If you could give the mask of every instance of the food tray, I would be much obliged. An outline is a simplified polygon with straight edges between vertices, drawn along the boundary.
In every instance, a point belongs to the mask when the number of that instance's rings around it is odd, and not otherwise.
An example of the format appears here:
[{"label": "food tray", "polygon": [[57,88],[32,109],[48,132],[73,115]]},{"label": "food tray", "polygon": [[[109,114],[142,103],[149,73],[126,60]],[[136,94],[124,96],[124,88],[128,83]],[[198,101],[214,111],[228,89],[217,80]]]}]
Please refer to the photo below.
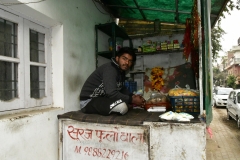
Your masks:
[{"label": "food tray", "polygon": [[158,107],[151,107],[146,111],[151,112],[165,112],[166,111],[166,107],[160,107],[156,106]]},{"label": "food tray", "polygon": [[166,110],[170,110],[171,106],[172,105],[168,102],[158,102],[160,103],[152,104],[145,104],[144,108],[147,110],[150,108],[156,107],[154,108],[161,107],[166,107]]},{"label": "food tray", "polygon": [[200,112],[200,101],[199,96],[170,96],[170,100],[172,108],[173,111],[176,112],[183,112],[193,114],[199,114]]}]

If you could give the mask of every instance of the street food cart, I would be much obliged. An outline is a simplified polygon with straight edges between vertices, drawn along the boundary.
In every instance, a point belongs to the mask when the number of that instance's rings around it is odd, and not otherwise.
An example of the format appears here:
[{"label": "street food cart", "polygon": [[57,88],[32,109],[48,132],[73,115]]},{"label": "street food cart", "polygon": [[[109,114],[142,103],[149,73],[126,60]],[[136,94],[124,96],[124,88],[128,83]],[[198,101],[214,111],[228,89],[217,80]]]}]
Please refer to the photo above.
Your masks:
[{"label": "street food cart", "polygon": [[[225,6],[227,1],[211,1],[199,0],[169,1],[161,0],[154,2],[140,0],[126,1],[108,1],[102,0],[102,5],[108,8],[112,15],[120,18],[119,23],[115,22],[104,24],[98,24],[95,26],[96,34],[96,67],[102,64],[102,59],[107,59],[114,56],[118,46],[117,39],[122,38],[123,44],[137,49],[137,61],[133,70],[129,73],[131,80],[137,82],[137,89],[142,89],[146,98],[151,93],[145,79],[149,70],[157,66],[159,66],[169,73],[164,80],[168,80],[168,88],[160,91],[167,94],[170,87],[174,88],[176,84],[182,87],[189,85],[191,88],[199,91],[198,108],[194,114],[194,118],[189,122],[163,121],[159,118],[160,112],[149,112],[144,109],[130,109],[126,115],[120,116],[116,114],[112,114],[109,116],[104,116],[92,114],[85,114],[80,111],[74,111],[58,115],[59,123],[59,160],[92,159],[117,159],[142,160],[149,159],[153,160],[166,159],[206,159],[206,128],[210,125],[212,118],[211,104],[212,94],[211,43],[210,33],[212,28],[215,24],[218,16],[210,16],[213,11],[218,15],[223,11],[220,6]],[[103,44],[103,38],[111,37],[111,45],[109,51],[104,51],[106,44]],[[144,45],[150,41],[154,42],[154,49],[148,48],[150,46]],[[216,5],[216,8],[211,9],[211,5]],[[161,48],[157,48],[159,42]],[[108,38],[105,42],[109,44]]]}]

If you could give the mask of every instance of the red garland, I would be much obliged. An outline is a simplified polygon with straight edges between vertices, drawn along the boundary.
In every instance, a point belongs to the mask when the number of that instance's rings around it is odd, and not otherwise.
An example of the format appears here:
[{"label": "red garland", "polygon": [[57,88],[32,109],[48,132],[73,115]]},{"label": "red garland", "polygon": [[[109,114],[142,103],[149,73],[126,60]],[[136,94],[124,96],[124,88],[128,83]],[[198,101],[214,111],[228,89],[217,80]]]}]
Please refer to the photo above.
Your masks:
[{"label": "red garland", "polygon": [[186,18],[186,27],[183,42],[184,48],[184,52],[183,54],[186,60],[187,62],[190,54],[191,54],[191,61],[192,67],[195,73],[195,75],[198,79],[199,75],[199,47],[198,30],[198,26],[201,20],[200,19],[197,8],[197,0],[194,0],[194,5],[192,15],[192,19],[188,18],[187,20]]},{"label": "red garland", "polygon": [[200,17],[197,9],[197,0],[195,0],[194,3],[193,12],[193,16],[192,14],[193,18],[192,22],[193,28],[193,46],[195,49],[199,49],[199,44],[198,33],[199,29],[198,31],[198,26],[201,20],[200,21]]},{"label": "red garland", "polygon": [[183,53],[186,60],[187,61],[191,52],[192,45],[191,42],[191,21],[188,17],[186,20],[186,25],[184,37],[183,41],[184,49],[184,53]]},{"label": "red garland", "polygon": [[198,31],[199,31],[198,27],[201,20],[200,19],[200,18],[197,7],[197,0],[194,0],[193,14],[192,17],[192,26],[193,30],[192,37],[193,35],[192,40],[193,38],[192,42],[191,59],[192,67],[195,73],[195,75],[198,79],[199,75],[199,39],[198,35],[199,37]]},{"label": "red garland", "polygon": [[193,70],[195,74],[196,78],[199,78],[199,50],[197,49],[193,49],[192,51],[191,58],[191,62]]}]

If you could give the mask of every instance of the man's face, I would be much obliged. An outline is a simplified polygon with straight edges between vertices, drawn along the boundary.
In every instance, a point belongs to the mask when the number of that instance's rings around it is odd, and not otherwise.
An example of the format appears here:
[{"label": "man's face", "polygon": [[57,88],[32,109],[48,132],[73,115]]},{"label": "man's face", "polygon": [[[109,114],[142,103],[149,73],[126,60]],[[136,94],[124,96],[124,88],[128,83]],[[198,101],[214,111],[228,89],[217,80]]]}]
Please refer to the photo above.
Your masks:
[{"label": "man's face", "polygon": [[129,69],[132,65],[133,63],[132,56],[127,53],[125,53],[119,57],[117,55],[116,60],[116,61],[121,69],[125,71]]}]

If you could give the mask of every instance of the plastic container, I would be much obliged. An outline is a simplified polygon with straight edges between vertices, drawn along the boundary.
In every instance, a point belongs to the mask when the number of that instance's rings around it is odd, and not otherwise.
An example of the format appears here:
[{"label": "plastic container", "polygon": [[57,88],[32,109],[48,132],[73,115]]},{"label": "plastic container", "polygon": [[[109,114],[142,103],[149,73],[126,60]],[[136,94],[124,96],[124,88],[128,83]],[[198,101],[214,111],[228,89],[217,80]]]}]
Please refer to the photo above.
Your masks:
[{"label": "plastic container", "polygon": [[134,93],[132,92],[137,91],[137,82],[133,82],[127,81],[126,83],[125,81],[125,86],[129,91],[130,93]]},{"label": "plastic container", "polygon": [[144,108],[147,110],[150,108],[155,107],[155,108],[160,107],[165,107],[167,111],[170,111],[171,109],[171,104],[168,102],[158,102],[154,104],[145,104]]},{"label": "plastic container", "polygon": [[[118,37],[116,37],[116,51],[120,51],[118,50],[123,47],[123,39]],[[108,39],[109,47],[109,51],[112,51],[113,49],[113,47],[112,38],[110,38]]]},{"label": "plastic container", "polygon": [[153,91],[150,96],[148,100],[146,101],[145,108],[147,110],[152,107],[165,107],[167,111],[168,110],[171,110],[171,106],[165,95],[157,91]]},{"label": "plastic container", "polygon": [[172,96],[170,97],[170,101],[172,108],[172,110],[175,112],[184,112],[186,113],[195,114],[195,115],[200,113],[200,103],[199,96]]}]

